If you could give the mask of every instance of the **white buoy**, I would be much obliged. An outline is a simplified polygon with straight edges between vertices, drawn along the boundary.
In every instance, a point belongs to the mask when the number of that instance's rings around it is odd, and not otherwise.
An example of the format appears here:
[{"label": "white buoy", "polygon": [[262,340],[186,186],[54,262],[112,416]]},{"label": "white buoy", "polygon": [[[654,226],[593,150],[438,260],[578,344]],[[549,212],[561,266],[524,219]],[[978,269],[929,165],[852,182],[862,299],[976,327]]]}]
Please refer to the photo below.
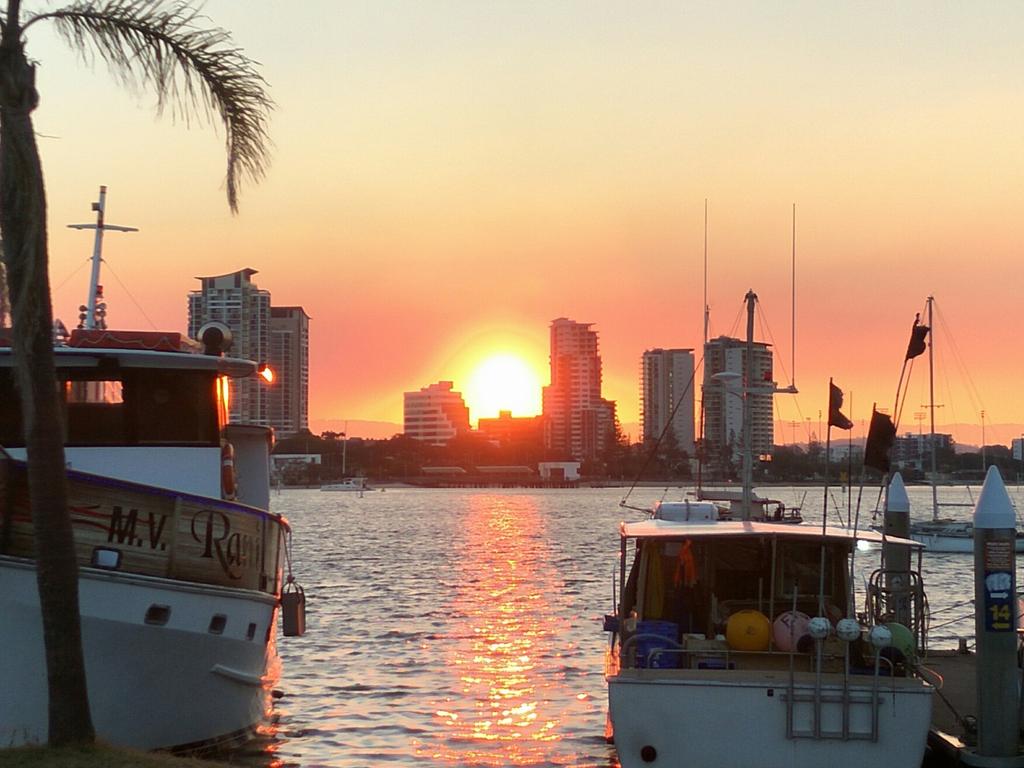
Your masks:
[{"label": "white buoy", "polygon": [[974,513],[975,629],[977,655],[976,684],[978,723],[978,741],[976,749],[963,751],[960,758],[968,765],[1015,766],[1024,764],[1018,752],[1019,703],[1017,659],[1015,550],[1016,528],[1015,514],[998,468],[989,467]]},{"label": "white buoy", "polygon": [[836,633],[840,640],[848,643],[860,638],[861,632],[860,624],[855,619],[849,618],[844,618],[839,621],[836,626]]}]

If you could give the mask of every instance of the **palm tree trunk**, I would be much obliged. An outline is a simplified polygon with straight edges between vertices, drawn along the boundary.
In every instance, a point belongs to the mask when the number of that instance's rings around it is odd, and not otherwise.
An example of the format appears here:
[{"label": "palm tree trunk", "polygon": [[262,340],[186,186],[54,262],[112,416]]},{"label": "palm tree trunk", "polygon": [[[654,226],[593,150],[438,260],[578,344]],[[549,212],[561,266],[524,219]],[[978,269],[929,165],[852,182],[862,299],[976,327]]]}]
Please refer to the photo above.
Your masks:
[{"label": "palm tree trunk", "polygon": [[17,1],[11,0],[0,46],[0,231],[3,237],[14,334],[13,347],[27,449],[29,494],[32,514],[39,595],[46,652],[49,699],[49,742],[54,745],[91,743],[94,739],[87,692],[78,603],[78,570],[67,500],[62,425],[52,346],[52,312],[49,293],[45,190],[31,114],[38,102],[34,84],[34,70],[27,62],[20,38]]}]

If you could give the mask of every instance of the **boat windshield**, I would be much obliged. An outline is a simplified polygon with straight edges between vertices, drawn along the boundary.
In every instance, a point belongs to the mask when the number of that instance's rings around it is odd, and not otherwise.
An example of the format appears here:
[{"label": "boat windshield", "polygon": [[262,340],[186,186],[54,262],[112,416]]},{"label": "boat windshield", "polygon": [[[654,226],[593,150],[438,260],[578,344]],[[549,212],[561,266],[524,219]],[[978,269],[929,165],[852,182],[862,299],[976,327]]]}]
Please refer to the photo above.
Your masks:
[{"label": "boat windshield", "polygon": [[[754,609],[771,616],[792,608],[795,598],[797,609],[813,616],[818,614],[821,542],[778,540],[774,543],[766,538],[751,537],[726,540],[661,540],[639,541],[639,551],[623,589],[623,616],[633,611],[642,619],[668,620],[677,624],[683,632],[705,634],[709,636],[724,632],[728,617],[739,610]],[[841,617],[847,613],[846,544],[831,541],[826,547],[824,601],[830,610]]]},{"label": "boat windshield", "polygon": [[[108,370],[101,369],[67,369],[58,371],[66,446],[117,446],[164,445],[218,446],[220,438],[218,428],[216,374],[210,371],[148,369],[144,368]],[[0,369],[0,444],[10,448],[24,446],[19,398],[12,369]]]}]

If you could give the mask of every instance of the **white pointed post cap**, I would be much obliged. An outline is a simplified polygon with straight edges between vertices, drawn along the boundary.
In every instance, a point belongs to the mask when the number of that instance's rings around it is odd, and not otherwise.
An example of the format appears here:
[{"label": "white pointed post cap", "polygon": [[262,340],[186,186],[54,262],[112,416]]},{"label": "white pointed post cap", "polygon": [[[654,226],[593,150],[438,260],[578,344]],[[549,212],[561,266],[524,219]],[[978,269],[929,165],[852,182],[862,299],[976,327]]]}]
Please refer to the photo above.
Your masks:
[{"label": "white pointed post cap", "polygon": [[1014,509],[999,471],[995,466],[991,466],[988,470],[973,516],[973,523],[975,528],[989,529],[1015,529],[1017,524]]},{"label": "white pointed post cap", "polygon": [[896,512],[910,512],[910,504],[908,495],[900,473],[897,472],[893,474],[888,490],[886,510]]}]

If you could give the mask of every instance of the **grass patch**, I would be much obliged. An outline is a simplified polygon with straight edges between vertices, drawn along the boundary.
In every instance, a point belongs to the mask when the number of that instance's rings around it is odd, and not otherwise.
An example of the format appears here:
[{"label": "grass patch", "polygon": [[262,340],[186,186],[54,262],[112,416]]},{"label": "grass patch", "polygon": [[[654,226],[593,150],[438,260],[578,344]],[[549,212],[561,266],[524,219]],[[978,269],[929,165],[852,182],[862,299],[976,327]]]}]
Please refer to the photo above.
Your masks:
[{"label": "grass patch", "polygon": [[227,764],[158,753],[144,752],[109,746],[75,747],[54,748],[43,746],[29,746],[9,749],[0,749],[0,768],[216,768]]}]

